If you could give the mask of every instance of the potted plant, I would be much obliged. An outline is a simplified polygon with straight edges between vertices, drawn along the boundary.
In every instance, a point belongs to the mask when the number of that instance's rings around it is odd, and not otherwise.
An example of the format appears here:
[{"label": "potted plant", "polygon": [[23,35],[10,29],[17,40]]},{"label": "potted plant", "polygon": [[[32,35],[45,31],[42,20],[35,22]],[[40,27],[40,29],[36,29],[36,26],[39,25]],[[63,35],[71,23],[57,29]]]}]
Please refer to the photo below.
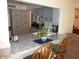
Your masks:
[{"label": "potted plant", "polygon": [[47,40],[47,36],[48,30],[46,27],[41,28],[38,32],[37,35],[42,41],[46,41]]}]

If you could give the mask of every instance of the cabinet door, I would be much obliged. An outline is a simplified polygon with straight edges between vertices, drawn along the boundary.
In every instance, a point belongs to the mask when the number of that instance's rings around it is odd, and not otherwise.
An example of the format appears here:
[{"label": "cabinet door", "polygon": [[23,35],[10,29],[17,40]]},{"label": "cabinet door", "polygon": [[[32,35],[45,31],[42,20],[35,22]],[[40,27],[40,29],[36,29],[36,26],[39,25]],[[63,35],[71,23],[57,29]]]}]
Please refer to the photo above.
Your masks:
[{"label": "cabinet door", "polygon": [[12,12],[12,24],[13,30],[13,34],[28,34],[26,33],[30,32],[30,24],[29,15],[29,11],[23,10],[18,10],[14,9]]},{"label": "cabinet door", "polygon": [[22,11],[22,15],[23,13],[22,18],[22,33],[25,34],[26,34],[30,32],[30,15],[29,11]]},{"label": "cabinet door", "polygon": [[12,24],[13,34],[19,34],[21,30],[20,27],[21,26],[18,26],[20,22],[20,18],[19,11],[18,11],[14,9],[12,11]]}]

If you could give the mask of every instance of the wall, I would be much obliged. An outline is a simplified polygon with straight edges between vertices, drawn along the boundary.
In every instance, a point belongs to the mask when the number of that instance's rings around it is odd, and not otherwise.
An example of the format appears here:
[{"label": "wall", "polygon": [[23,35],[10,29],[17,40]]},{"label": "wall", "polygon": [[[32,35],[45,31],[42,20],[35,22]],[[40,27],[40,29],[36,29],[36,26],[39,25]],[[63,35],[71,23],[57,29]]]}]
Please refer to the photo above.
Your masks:
[{"label": "wall", "polygon": [[[50,28],[48,27],[52,27],[52,16],[53,8],[43,7],[40,8],[34,9],[33,8],[32,12],[34,16],[37,16],[37,19],[36,19],[38,23],[44,23],[45,25],[45,27]],[[37,14],[37,12],[38,12],[38,13]],[[45,18],[46,18],[46,19],[45,20]]]},{"label": "wall", "polygon": [[[52,8],[44,7],[40,7],[42,8],[33,9],[33,14],[37,16],[43,16],[48,18],[48,21],[51,21],[52,15],[53,8],[52,10]],[[39,14],[36,13],[37,11],[38,13]],[[44,21],[45,21],[45,20],[44,19]]]},{"label": "wall", "polygon": [[25,4],[25,2],[37,4],[47,6],[53,7],[60,8],[59,21],[59,33],[71,33],[72,32],[73,22],[74,10],[74,6],[75,2],[72,0],[63,0],[57,1],[59,0],[52,0],[54,1],[50,0],[18,0],[16,1],[24,2]]},{"label": "wall", "polygon": [[76,0],[75,3],[75,8],[79,8],[79,0]]},{"label": "wall", "polygon": [[53,17],[52,15],[53,21],[54,26],[55,25],[59,25],[59,14],[60,10],[57,8],[53,8],[53,13],[52,11]]},{"label": "wall", "polygon": [[9,41],[9,37],[8,24],[8,17],[7,14],[8,16],[7,11],[7,2],[6,4],[7,0],[0,0],[0,49],[1,49],[5,48],[10,47]]}]

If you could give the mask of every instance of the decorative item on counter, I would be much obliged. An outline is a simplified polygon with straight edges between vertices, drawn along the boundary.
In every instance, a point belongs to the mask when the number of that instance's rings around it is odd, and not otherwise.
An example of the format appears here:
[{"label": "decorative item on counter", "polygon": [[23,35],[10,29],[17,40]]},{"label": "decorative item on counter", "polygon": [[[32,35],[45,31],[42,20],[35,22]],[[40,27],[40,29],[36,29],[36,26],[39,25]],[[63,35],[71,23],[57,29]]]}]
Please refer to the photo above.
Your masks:
[{"label": "decorative item on counter", "polygon": [[12,42],[13,42],[13,40],[11,36],[10,35],[9,41]]},{"label": "decorative item on counter", "polygon": [[10,38],[10,42],[18,42],[19,40],[19,36],[18,35],[14,35]]},{"label": "decorative item on counter", "polygon": [[48,20],[47,16],[43,17],[45,18],[45,22],[48,22]]},{"label": "decorative item on counter", "polygon": [[14,41],[15,42],[19,41],[19,36],[18,35],[14,35],[13,37]]},{"label": "decorative item on counter", "polygon": [[52,25],[52,30],[54,33],[58,33],[58,25]]},{"label": "decorative item on counter", "polygon": [[47,36],[48,30],[46,27],[44,27],[40,29],[37,34],[38,37],[41,38],[42,41],[46,41],[47,40]]}]

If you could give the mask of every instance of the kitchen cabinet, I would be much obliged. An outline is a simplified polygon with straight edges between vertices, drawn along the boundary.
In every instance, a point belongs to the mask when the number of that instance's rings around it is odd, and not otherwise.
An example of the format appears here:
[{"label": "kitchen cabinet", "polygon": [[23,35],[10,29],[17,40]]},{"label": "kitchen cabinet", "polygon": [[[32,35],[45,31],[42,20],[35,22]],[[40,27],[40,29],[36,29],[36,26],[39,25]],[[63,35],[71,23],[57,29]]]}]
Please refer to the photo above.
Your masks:
[{"label": "kitchen cabinet", "polygon": [[26,34],[30,32],[30,12],[28,10],[24,10],[14,9],[12,11],[12,26],[13,32],[12,30],[13,34]]}]

